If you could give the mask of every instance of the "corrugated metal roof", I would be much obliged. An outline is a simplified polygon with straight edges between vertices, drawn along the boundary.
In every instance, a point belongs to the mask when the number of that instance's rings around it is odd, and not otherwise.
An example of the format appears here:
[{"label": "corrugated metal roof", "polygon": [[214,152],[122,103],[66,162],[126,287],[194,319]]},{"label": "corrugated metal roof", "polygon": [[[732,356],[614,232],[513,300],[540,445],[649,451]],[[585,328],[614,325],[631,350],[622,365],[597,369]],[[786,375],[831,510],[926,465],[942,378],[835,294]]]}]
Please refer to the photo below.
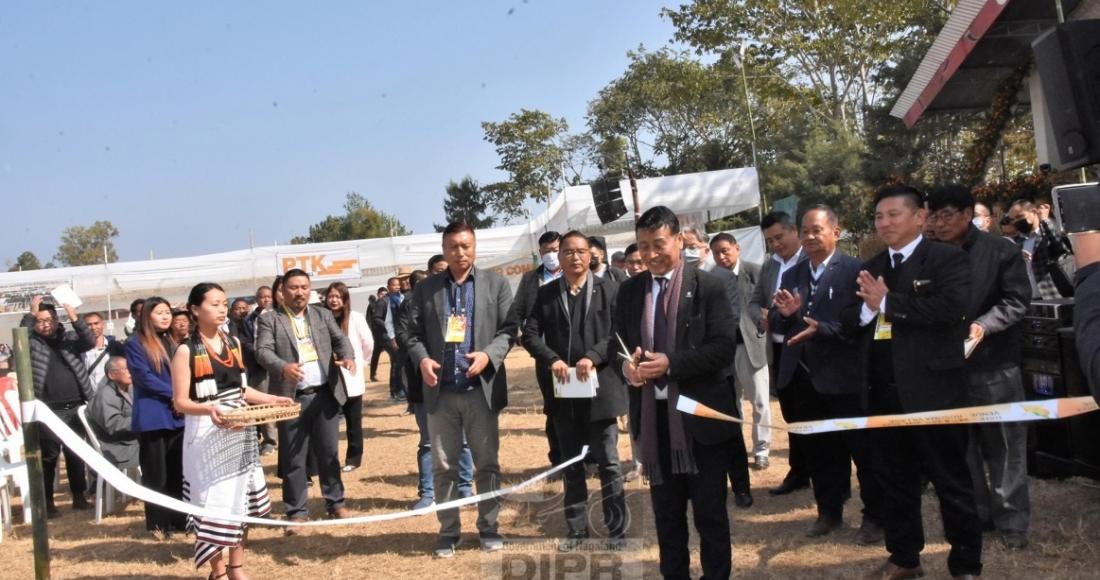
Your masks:
[{"label": "corrugated metal roof", "polygon": [[[949,19],[918,67],[915,73],[892,109],[890,115],[906,120],[907,124],[912,125],[919,117],[919,112],[914,116],[910,114],[916,105],[921,112],[931,101],[935,94],[925,95],[926,90],[936,82],[940,83],[935,93],[962,63],[963,58],[957,58],[955,63],[949,59],[964,41],[971,49],[980,39],[988,25],[980,31],[973,31],[972,26],[979,15],[988,8],[998,13],[1010,0],[959,0]],[[967,48],[961,56],[969,52]]]}]

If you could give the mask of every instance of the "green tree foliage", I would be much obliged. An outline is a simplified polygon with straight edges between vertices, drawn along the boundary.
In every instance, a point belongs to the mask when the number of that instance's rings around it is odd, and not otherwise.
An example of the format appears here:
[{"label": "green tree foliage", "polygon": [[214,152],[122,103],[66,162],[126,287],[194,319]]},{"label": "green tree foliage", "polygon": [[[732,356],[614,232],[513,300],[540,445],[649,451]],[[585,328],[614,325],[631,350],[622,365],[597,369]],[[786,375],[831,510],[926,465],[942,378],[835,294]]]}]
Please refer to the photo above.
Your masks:
[{"label": "green tree foliage", "polygon": [[676,28],[676,39],[687,43],[700,54],[730,55],[745,41],[757,57],[794,86],[809,91],[819,117],[845,122],[858,129],[862,113],[881,97],[881,86],[876,82],[877,74],[911,42],[912,35],[921,33],[930,12],[947,12],[945,3],[925,0],[897,0],[890,2],[870,0],[792,0],[781,2],[770,0],[698,0],[664,12]]},{"label": "green tree foliage", "polygon": [[[447,196],[443,202],[443,206],[446,223],[461,222],[465,223],[476,229],[482,229],[491,228],[495,222],[495,217],[484,215],[488,208],[488,203],[478,183],[468,175],[459,182],[450,181],[446,187]],[[435,224],[434,226],[437,232],[441,232],[445,229],[446,225]]]},{"label": "green tree foliage", "polygon": [[569,154],[563,142],[567,137],[568,125],[563,118],[555,118],[543,111],[522,109],[500,122],[483,122],[484,139],[495,146],[501,163],[496,167],[508,175],[508,181],[489,184],[483,190],[489,205],[499,214],[507,218],[522,215],[524,201],[546,202],[563,178],[563,168]]},{"label": "green tree foliage", "polygon": [[110,221],[104,220],[95,221],[91,226],[70,226],[63,231],[58,249],[54,257],[55,261],[64,266],[77,266],[99,264],[104,263],[104,250],[106,246],[106,258],[108,262],[118,262],[118,257],[114,241],[119,235],[119,231]]},{"label": "green tree foliage", "polygon": [[355,192],[349,192],[346,197],[343,215],[330,215],[320,222],[310,226],[308,236],[297,236],[291,239],[291,244],[296,244],[352,240],[407,235],[411,233],[397,218],[374,208],[372,204],[361,195]]},{"label": "green tree foliage", "polygon": [[9,272],[38,270],[42,268],[40,261],[34,253],[30,251],[24,251],[16,258],[15,262],[10,264]]}]

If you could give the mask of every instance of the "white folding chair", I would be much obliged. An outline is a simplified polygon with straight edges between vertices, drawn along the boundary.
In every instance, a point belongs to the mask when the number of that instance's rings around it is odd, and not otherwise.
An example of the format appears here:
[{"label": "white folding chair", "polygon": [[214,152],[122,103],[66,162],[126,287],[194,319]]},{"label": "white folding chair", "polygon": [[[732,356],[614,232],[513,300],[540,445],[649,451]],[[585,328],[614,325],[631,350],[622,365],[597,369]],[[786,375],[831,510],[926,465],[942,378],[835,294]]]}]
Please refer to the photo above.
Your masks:
[{"label": "white folding chair", "polygon": [[[105,480],[102,474],[97,474],[96,481],[95,504],[95,520],[97,524],[101,522],[105,508],[108,513],[113,512],[114,506],[114,488],[106,484]],[[81,405],[78,409],[78,416],[85,429],[90,445],[102,456],[102,450],[101,445],[87,418],[87,405]]]},{"label": "white folding chair", "polygon": [[29,479],[25,462],[22,458],[23,450],[23,435],[19,411],[20,407],[14,374],[10,374],[6,377],[0,377],[0,509],[3,513],[3,525],[10,530],[12,522],[11,513],[11,499],[13,490],[17,488],[23,500],[23,515],[24,523],[30,523],[32,519],[32,511],[27,501],[29,486]]}]

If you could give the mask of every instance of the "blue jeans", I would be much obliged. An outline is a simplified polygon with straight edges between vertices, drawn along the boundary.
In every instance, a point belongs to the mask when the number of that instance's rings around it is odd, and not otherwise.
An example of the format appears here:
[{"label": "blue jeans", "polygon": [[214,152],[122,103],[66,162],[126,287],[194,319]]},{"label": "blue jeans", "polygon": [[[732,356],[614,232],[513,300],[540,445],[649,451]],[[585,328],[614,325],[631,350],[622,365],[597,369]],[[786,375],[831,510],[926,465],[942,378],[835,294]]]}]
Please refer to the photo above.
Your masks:
[{"label": "blue jeans", "polygon": [[[427,411],[424,402],[412,403],[420,436],[417,454],[419,476],[418,493],[420,497],[434,497],[433,465],[427,419]],[[459,483],[458,488],[461,495],[467,495],[473,492],[472,478],[473,474],[473,462],[471,453],[467,444],[464,439],[462,452],[459,458],[458,466],[459,470]]]}]

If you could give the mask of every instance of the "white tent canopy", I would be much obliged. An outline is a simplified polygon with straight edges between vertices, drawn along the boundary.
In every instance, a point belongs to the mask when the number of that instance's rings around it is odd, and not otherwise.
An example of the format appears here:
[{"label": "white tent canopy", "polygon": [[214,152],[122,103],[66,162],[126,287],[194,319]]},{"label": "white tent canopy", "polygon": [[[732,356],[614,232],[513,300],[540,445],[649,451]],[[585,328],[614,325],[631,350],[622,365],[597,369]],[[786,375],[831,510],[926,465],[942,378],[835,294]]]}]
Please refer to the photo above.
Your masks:
[{"label": "white tent canopy", "polygon": [[[0,312],[25,312],[30,297],[68,282],[87,305],[84,309],[127,306],[132,299],[160,295],[174,302],[182,299],[193,285],[207,280],[222,284],[230,295],[246,295],[292,266],[302,267],[318,282],[337,280],[366,289],[380,286],[401,267],[424,268],[428,259],[442,250],[439,233],[384,238],[286,246],[270,246],[180,258],[149,260],[0,274]],[[563,232],[573,229],[608,237],[612,247],[626,234],[633,238],[633,201],[628,180],[620,183],[626,214],[606,224],[600,220],[589,185],[566,188],[551,201],[547,211],[522,224],[477,231],[477,266],[496,270],[516,284],[521,274],[532,267],[540,233],[551,229]],[[637,180],[639,202],[643,208],[665,205],[689,222],[699,222],[707,216],[720,217],[756,207],[759,202],[758,179],[754,167]],[[743,245],[748,260],[764,254],[758,237],[745,230]]]}]

